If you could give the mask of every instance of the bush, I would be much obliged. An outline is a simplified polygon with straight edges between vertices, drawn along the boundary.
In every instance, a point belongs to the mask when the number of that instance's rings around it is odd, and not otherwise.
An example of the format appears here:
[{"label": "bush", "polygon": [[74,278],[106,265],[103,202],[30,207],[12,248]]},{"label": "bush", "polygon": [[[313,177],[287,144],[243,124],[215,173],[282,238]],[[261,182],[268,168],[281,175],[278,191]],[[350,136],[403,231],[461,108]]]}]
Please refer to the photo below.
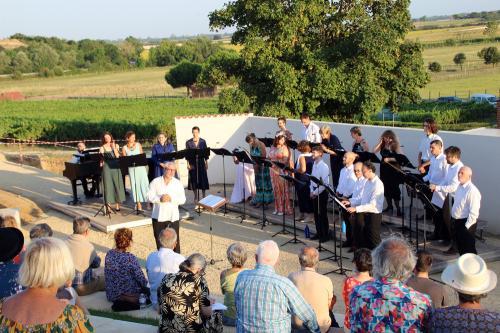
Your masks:
[{"label": "bush", "polygon": [[64,71],[63,70],[60,66],[56,66],[53,70],[54,74],[57,76],[62,76],[64,75]]},{"label": "bush", "polygon": [[54,76],[54,71],[46,67],[42,67],[39,72],[39,76],[41,77],[45,77],[46,78]]},{"label": "bush", "polygon": [[226,114],[232,114],[243,113],[248,112],[250,104],[250,100],[246,94],[237,88],[229,88],[221,91],[219,95],[218,103],[217,104],[219,113]]},{"label": "bush", "polygon": [[398,114],[402,122],[407,122],[422,123],[425,118],[432,117],[441,125],[448,124],[457,124],[471,122],[478,122],[487,121],[495,118],[495,108],[486,103],[452,103],[454,104],[447,103],[425,102],[420,104],[408,105],[403,105],[400,112]]},{"label": "bush", "polygon": [[429,62],[428,69],[432,72],[440,72],[442,67],[441,66],[439,62],[431,62],[430,64]]},{"label": "bush", "polygon": [[20,80],[23,79],[23,75],[21,71],[17,70],[15,70],[12,74],[12,78],[16,80]]}]

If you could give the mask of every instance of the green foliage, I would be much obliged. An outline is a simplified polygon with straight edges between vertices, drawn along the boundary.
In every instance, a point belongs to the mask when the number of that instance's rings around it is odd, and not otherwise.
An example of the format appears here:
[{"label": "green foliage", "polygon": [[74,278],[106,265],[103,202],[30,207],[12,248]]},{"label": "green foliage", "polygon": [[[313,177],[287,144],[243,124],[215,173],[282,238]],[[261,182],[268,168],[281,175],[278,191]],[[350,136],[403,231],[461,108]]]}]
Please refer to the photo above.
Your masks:
[{"label": "green foliage", "polygon": [[463,69],[463,64],[465,63],[466,59],[466,55],[463,53],[458,53],[454,56],[453,61],[455,64],[460,66],[461,70]]},{"label": "green foliage", "polygon": [[0,74],[7,74],[11,72],[12,71],[11,64],[11,59],[7,54],[5,51],[0,51]]},{"label": "green foliage", "polygon": [[484,32],[484,34],[492,38],[494,38],[498,29],[498,21],[491,21],[487,22]]},{"label": "green foliage", "polygon": [[422,103],[402,106],[401,111],[397,113],[401,122],[417,122],[421,123],[425,118],[432,117],[440,124],[455,124],[491,120],[495,118],[495,108],[486,103],[446,103],[424,102]]},{"label": "green foliage", "polygon": [[199,37],[187,41],[180,45],[168,40],[164,40],[156,47],[150,49],[149,58],[151,65],[156,66],[167,66],[174,65],[182,61],[186,61],[198,63],[201,63],[212,55],[221,50],[221,46],[212,42],[212,41],[205,37]]},{"label": "green foliage", "polygon": [[64,71],[63,71],[62,67],[58,66],[56,66],[53,70],[55,76],[62,76],[64,75]]},{"label": "green foliage", "polygon": [[202,66],[199,64],[193,63],[186,61],[184,61],[172,68],[165,74],[165,78],[166,82],[174,88],[183,87],[185,86],[187,89],[187,96],[189,96],[190,89],[196,82],[197,78],[201,71]]},{"label": "green foliage", "polygon": [[285,113],[295,115],[306,110],[315,116],[339,120],[353,119],[358,116],[362,118],[386,104],[397,106],[402,101],[418,99],[418,88],[423,87],[429,79],[422,66],[421,48],[416,44],[403,44],[404,36],[412,28],[408,8],[409,0],[383,0],[379,1],[363,0],[349,3],[314,0],[310,1],[250,0],[237,0],[226,3],[223,8],[210,13],[210,26],[214,30],[236,27],[231,42],[236,45],[243,45],[241,52],[241,65],[236,74],[240,89],[251,99],[256,113],[276,116]]},{"label": "green foliage", "polygon": [[59,60],[59,54],[50,46],[46,44],[41,44],[37,45],[29,46],[28,50],[31,55],[31,59],[33,64],[33,69],[40,72],[45,68],[52,69],[58,64]]},{"label": "green foliage", "polygon": [[222,50],[209,57],[202,65],[202,70],[197,81],[197,85],[208,87],[212,87],[225,84],[234,83],[236,79],[235,77],[241,67],[241,58],[238,53],[232,50]]},{"label": "green foliage", "polygon": [[45,78],[51,77],[54,76],[54,72],[53,70],[48,68],[49,67],[42,67],[39,71],[39,76]]},{"label": "green foliage", "polygon": [[440,63],[438,62],[430,62],[428,66],[428,69],[432,72],[440,72],[442,68]]},{"label": "green foliage", "polygon": [[500,60],[500,54],[498,51],[497,47],[486,47],[488,48],[483,48],[478,54],[479,57],[483,59],[485,64],[492,64],[494,68],[495,66]]},{"label": "green foliage", "polygon": [[139,140],[150,139],[156,136],[158,132],[165,131],[170,137],[175,135],[174,116],[208,114],[217,113],[217,101],[213,99],[116,99],[110,100],[94,99],[86,99],[84,100],[58,100],[36,101],[0,101],[0,137],[10,137],[18,139],[59,140],[98,139],[102,133],[107,130],[113,133],[116,138],[123,138],[127,130],[134,130]]},{"label": "green foliage", "polygon": [[217,105],[219,113],[226,114],[245,113],[249,111],[250,105],[250,101],[248,97],[240,89],[236,88],[228,88],[224,89],[219,93]]},{"label": "green foliage", "polygon": [[14,71],[23,73],[27,73],[32,71],[33,69],[33,65],[31,61],[25,52],[21,51],[19,51],[12,60],[12,66]]}]

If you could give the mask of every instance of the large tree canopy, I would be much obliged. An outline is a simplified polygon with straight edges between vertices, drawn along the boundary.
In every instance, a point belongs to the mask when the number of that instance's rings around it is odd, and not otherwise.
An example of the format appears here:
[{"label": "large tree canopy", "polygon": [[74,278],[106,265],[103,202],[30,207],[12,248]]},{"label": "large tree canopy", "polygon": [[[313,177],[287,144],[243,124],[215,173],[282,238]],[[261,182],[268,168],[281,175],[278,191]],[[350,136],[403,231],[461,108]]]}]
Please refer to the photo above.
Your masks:
[{"label": "large tree canopy", "polygon": [[343,1],[307,0],[236,0],[228,3],[221,9],[210,13],[210,25],[213,30],[235,27],[231,43],[243,45],[238,76],[240,89],[254,101],[254,109],[261,114],[273,115],[280,114],[296,114],[304,111],[329,116],[334,119],[362,119],[371,112],[377,111],[386,104],[396,109],[399,104],[418,98],[418,89],[427,83],[428,77],[423,67],[420,45],[404,41],[404,37],[411,27],[410,15],[408,10],[409,0],[347,0]]}]

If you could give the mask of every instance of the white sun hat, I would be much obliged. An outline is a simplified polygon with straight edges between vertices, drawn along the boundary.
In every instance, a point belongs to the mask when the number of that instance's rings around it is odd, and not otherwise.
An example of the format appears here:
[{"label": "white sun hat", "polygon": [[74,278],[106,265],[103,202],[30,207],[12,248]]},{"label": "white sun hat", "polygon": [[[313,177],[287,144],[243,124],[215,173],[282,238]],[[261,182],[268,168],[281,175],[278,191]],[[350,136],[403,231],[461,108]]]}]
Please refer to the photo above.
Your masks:
[{"label": "white sun hat", "polygon": [[497,281],[497,275],[492,271],[487,269],[486,263],[479,255],[468,253],[459,257],[455,263],[448,265],[441,275],[442,281],[459,292],[468,295],[478,295],[488,293],[496,287]]}]

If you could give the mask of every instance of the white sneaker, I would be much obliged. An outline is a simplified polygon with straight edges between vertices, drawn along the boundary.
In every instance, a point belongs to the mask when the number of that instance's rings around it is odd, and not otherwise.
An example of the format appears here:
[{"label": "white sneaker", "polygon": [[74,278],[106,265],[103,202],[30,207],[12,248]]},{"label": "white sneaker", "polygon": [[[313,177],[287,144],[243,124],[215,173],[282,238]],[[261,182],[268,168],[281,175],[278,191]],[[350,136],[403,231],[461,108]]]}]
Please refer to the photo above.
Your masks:
[{"label": "white sneaker", "polygon": [[278,211],[274,210],[276,211],[272,211],[274,212],[271,214],[276,215],[278,214]]},{"label": "white sneaker", "polygon": [[277,214],[278,216],[282,216],[285,214],[282,212],[278,212]]}]

